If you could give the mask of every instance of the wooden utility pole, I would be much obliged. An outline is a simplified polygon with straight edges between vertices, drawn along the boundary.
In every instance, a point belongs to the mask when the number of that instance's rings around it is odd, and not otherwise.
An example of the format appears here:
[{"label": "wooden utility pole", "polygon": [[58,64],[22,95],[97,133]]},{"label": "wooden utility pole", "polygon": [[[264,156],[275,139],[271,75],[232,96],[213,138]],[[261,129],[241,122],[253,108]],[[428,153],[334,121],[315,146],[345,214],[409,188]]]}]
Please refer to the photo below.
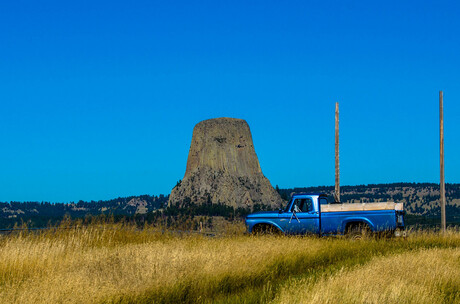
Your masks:
[{"label": "wooden utility pole", "polygon": [[439,93],[439,102],[440,124],[440,193],[441,199],[440,197],[441,209],[441,229],[444,234],[446,231],[446,200],[445,191],[444,168],[444,137],[443,114],[443,93],[441,90]]},{"label": "wooden utility pole", "polygon": [[339,203],[340,201],[340,178],[339,157],[339,104],[340,103],[336,102],[335,109],[335,191],[336,199]]}]

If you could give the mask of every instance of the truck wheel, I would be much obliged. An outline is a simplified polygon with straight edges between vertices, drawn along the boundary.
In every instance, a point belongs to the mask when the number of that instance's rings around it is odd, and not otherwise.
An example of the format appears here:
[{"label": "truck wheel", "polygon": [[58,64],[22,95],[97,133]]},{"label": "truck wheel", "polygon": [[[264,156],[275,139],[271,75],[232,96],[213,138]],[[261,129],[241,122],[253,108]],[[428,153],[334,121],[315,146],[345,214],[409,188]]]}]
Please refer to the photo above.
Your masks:
[{"label": "truck wheel", "polygon": [[355,240],[362,239],[369,236],[371,231],[368,225],[366,224],[361,224],[363,223],[359,224],[352,225],[348,227],[346,235],[350,238]]},{"label": "truck wheel", "polygon": [[258,235],[279,235],[280,233],[280,231],[275,227],[271,225],[259,225],[253,228],[253,234]]}]

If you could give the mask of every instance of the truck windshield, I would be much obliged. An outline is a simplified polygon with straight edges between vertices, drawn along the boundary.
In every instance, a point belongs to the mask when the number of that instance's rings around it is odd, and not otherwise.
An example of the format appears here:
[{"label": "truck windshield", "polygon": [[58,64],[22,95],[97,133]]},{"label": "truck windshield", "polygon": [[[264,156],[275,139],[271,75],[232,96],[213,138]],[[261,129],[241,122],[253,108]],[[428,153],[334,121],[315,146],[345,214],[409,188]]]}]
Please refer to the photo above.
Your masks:
[{"label": "truck windshield", "polygon": [[[285,212],[291,212],[296,209],[296,212],[311,212],[313,209],[313,203],[312,199],[307,197],[308,198],[305,197],[301,198],[296,198],[291,199],[291,200],[285,209]],[[289,209],[290,205],[292,207]],[[291,201],[294,200],[294,202]]]},{"label": "truck windshield", "polygon": [[293,198],[291,198],[288,202],[284,210],[284,212],[289,212],[289,208],[293,200]]}]

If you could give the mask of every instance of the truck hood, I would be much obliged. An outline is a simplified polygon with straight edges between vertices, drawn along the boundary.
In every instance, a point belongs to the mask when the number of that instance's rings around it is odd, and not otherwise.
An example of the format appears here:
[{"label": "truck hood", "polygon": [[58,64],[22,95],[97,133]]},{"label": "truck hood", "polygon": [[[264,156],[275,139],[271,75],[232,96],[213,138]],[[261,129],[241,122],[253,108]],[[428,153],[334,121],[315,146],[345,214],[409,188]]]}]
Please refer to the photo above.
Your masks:
[{"label": "truck hood", "polygon": [[255,218],[263,218],[274,217],[278,217],[279,212],[277,211],[261,211],[257,212],[247,215],[246,219]]}]

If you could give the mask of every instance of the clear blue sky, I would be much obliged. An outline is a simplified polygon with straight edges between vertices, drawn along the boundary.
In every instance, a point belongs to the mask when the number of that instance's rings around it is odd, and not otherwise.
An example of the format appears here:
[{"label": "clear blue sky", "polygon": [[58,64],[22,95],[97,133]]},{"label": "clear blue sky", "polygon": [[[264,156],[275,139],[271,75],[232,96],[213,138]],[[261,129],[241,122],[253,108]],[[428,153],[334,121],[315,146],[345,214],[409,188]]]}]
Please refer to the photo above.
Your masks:
[{"label": "clear blue sky", "polygon": [[439,182],[438,91],[444,90],[445,116],[445,157],[447,182],[460,182],[460,5],[456,1],[150,1],[1,1],[0,9],[0,200],[67,202],[71,201],[108,199],[120,196],[168,193],[184,173],[194,124],[204,119],[220,117],[244,118],[249,123],[262,170],[272,183],[281,187],[334,185],[334,105],[340,101],[341,143],[341,185],[398,182]]}]

